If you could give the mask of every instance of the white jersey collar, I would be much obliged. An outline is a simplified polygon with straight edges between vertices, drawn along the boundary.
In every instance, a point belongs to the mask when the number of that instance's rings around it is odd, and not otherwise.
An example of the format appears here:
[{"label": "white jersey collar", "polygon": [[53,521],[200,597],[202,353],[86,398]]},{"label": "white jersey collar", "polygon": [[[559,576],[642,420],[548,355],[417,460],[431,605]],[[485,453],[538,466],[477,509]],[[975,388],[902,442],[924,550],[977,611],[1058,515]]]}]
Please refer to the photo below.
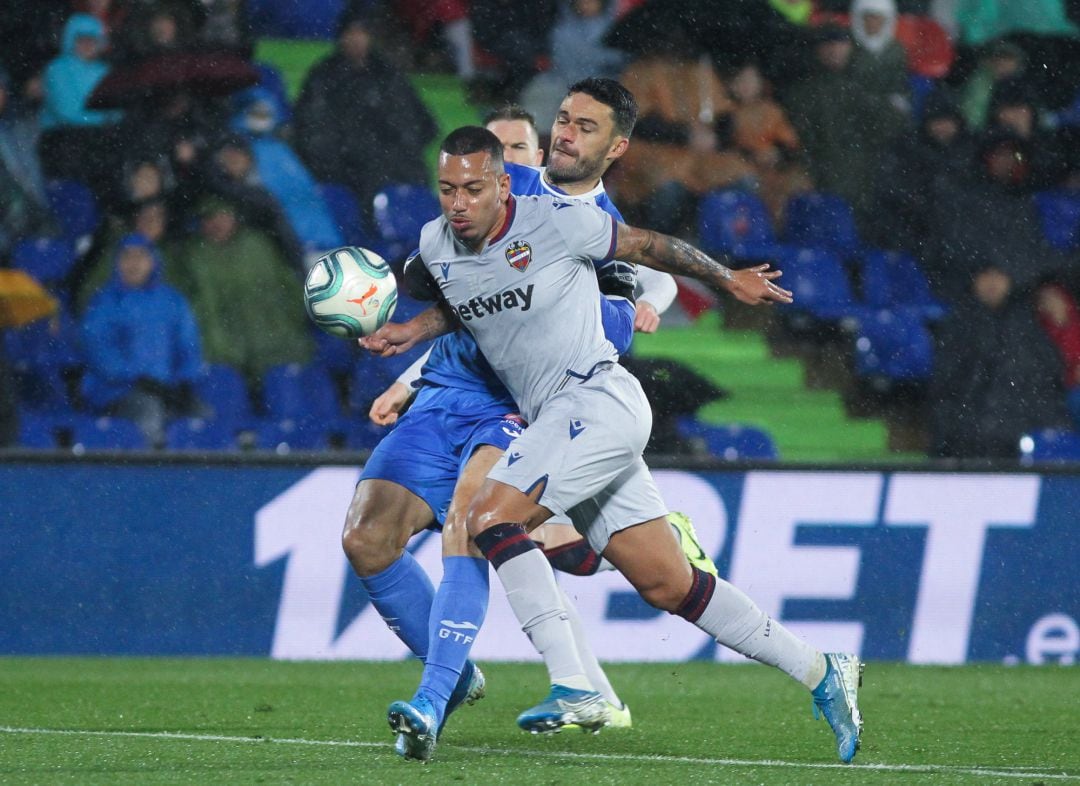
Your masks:
[{"label": "white jersey collar", "polygon": [[546,171],[547,167],[532,167],[540,172],[540,183],[545,192],[554,196],[567,197],[572,199],[591,200],[595,201],[599,196],[607,194],[602,179],[600,179],[595,187],[589,191],[581,194],[570,195],[561,189],[548,182],[546,178]]}]

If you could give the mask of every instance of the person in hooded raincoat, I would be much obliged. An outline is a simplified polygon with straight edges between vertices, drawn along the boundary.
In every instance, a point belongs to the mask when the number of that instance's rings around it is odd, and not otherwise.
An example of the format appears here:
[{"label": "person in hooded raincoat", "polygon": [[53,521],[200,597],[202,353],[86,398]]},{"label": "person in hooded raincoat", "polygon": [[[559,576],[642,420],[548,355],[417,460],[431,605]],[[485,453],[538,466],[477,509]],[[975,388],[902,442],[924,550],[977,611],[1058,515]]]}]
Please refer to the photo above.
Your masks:
[{"label": "person in hooded raincoat", "polygon": [[115,155],[111,148],[111,128],[122,117],[120,112],[88,109],[86,104],[93,90],[110,70],[104,56],[108,43],[104,28],[99,20],[89,14],[74,14],[67,22],[63,30],[60,54],[49,63],[44,71],[43,88],[44,98],[39,120],[42,133],[39,145],[39,154],[46,176],[54,178],[69,178],[92,184],[107,177],[112,168]]},{"label": "person in hooded raincoat", "polygon": [[94,412],[132,418],[155,448],[164,445],[166,424],[171,417],[197,414],[199,408],[192,386],[201,373],[202,359],[199,329],[187,300],[175,289],[162,281],[161,258],[152,243],[140,234],[126,235],[116,248],[114,277],[92,300],[81,322],[82,343],[87,365],[82,381],[82,397]]},{"label": "person in hooded raincoat", "polygon": [[177,256],[170,277],[191,302],[203,339],[206,362],[230,365],[244,373],[250,386],[257,386],[263,373],[273,365],[309,362],[314,350],[312,328],[304,309],[301,281],[268,235],[241,223],[238,209],[220,197],[209,196],[198,204],[199,232],[189,240]]}]

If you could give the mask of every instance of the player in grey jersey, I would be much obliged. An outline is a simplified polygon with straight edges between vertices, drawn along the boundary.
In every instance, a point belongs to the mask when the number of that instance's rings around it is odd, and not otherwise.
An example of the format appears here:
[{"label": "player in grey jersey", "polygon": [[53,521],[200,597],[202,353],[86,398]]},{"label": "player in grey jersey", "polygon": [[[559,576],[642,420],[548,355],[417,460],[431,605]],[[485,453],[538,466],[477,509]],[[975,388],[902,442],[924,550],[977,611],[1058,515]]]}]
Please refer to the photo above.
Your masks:
[{"label": "player in grey jersey", "polygon": [[651,427],[650,409],[637,381],[614,362],[616,353],[600,327],[597,286],[589,266],[612,257],[700,279],[750,304],[791,301],[791,293],[773,283],[780,273],[762,265],[734,272],[677,238],[619,224],[594,206],[544,197],[511,199],[499,140],[484,128],[466,127],[451,133],[442,144],[439,161],[439,186],[443,217],[424,226],[419,256],[406,275],[441,302],[403,325],[388,324],[361,343],[370,350],[388,356],[461,325],[468,330],[531,424],[496,464],[468,510],[467,529],[499,575],[516,615],[548,667],[552,690],[544,701],[519,715],[518,724],[530,731],[554,731],[569,723],[597,730],[607,722],[606,703],[591,687],[565,629],[568,624],[552,569],[527,532],[553,514],[568,515],[594,548],[616,566],[649,604],[685,618],[721,643],[746,656],[777,667],[806,686],[835,733],[839,758],[849,762],[858,750],[861,721],[856,699],[861,666],[856,655],[821,652],[800,640],[730,584],[688,564],[665,518],[667,511],[641,455]]}]

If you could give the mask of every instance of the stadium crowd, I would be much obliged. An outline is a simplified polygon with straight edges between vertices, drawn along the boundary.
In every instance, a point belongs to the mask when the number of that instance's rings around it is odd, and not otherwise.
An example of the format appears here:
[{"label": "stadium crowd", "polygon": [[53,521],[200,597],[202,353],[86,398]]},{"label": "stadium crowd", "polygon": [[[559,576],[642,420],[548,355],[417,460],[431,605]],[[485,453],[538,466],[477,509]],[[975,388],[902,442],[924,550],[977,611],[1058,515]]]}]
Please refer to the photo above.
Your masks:
[{"label": "stadium crowd", "polygon": [[[870,391],[918,391],[927,403],[930,456],[1015,459],[1021,436],[1080,425],[1080,3],[1070,0],[971,3],[960,0],[548,0],[324,0],[304,5],[268,0],[75,0],[6,5],[0,13],[0,267],[33,276],[56,308],[48,318],[28,320],[3,303],[18,296],[0,288],[0,445],[196,448],[371,448],[380,432],[365,421],[369,403],[409,364],[374,360],[309,325],[298,296],[299,280],[318,253],[346,243],[374,248],[399,264],[424,219],[437,214],[424,150],[440,136],[435,117],[409,80],[410,72],[442,70],[460,80],[477,116],[512,101],[538,117],[541,134],[570,83],[590,74],[619,78],[635,95],[641,115],[629,150],[605,178],[608,191],[631,222],[684,236],[743,265],[767,259],[782,268],[797,301],[776,319],[804,339],[846,341],[853,373]],[[328,38],[333,50],[311,68],[292,102],[280,71],[255,57],[257,40],[265,38]],[[691,315],[710,301],[688,285],[678,300]],[[404,298],[398,314],[420,307]]]}]

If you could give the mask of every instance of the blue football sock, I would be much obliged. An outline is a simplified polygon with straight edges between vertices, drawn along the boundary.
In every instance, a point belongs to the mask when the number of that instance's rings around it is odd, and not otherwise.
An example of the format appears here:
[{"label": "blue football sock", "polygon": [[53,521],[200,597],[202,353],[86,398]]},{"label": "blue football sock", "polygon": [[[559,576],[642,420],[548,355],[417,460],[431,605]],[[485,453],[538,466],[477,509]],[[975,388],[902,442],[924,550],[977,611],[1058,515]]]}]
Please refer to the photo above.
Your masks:
[{"label": "blue football sock", "polygon": [[425,695],[435,707],[440,724],[445,713],[446,704],[460,677],[473,643],[486,615],[489,595],[488,563],[486,559],[462,556],[444,558],[444,574],[431,608],[430,627],[430,649],[417,695]]},{"label": "blue football sock", "polygon": [[410,552],[405,551],[402,556],[382,572],[361,579],[373,605],[390,628],[417,657],[424,661],[428,653],[428,624],[435,592],[429,577]]}]

